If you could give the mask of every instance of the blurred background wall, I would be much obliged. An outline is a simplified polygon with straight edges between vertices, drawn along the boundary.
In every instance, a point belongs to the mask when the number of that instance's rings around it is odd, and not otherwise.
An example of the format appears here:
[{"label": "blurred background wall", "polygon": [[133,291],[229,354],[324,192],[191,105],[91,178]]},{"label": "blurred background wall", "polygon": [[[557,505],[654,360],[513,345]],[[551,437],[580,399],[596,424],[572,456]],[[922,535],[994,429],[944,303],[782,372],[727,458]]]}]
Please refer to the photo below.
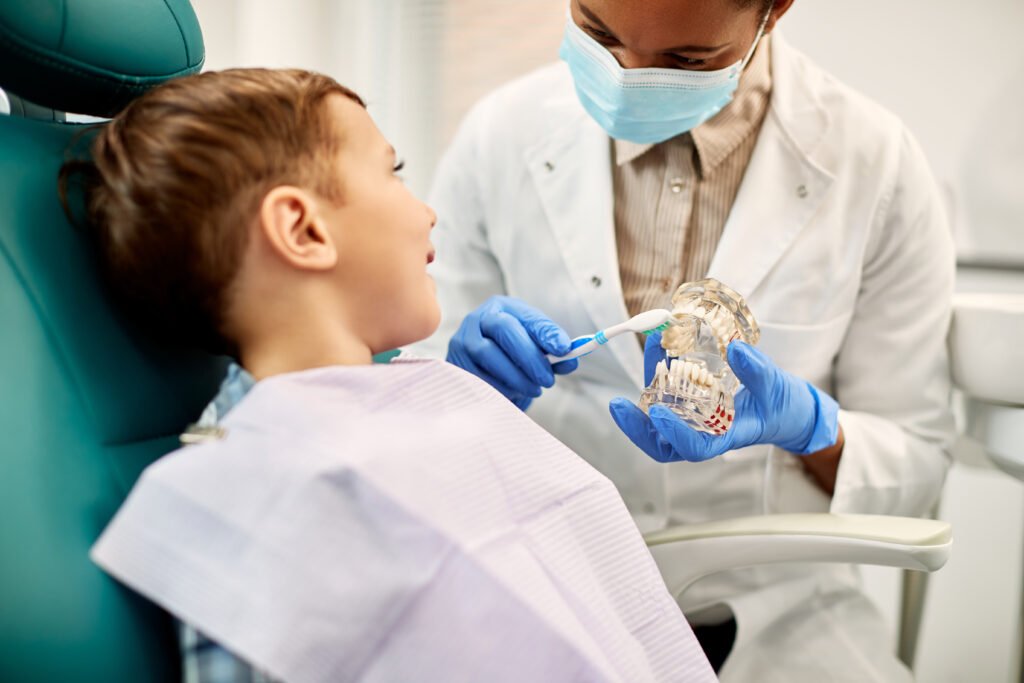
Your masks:
[{"label": "blurred background wall", "polygon": [[[1024,0],[862,0],[858,2],[798,0],[780,26],[785,37],[844,81],[884,104],[904,119],[923,146],[945,193],[962,261],[1009,262],[1024,265]],[[291,0],[193,0],[203,25],[208,51],[207,69],[235,66],[299,66],[329,73],[364,96],[376,121],[407,163],[406,177],[413,190],[426,197],[433,167],[468,107],[480,96],[505,81],[555,59],[565,19],[566,0]],[[964,463],[982,461],[964,441],[945,490],[941,516],[953,522],[957,541],[952,560],[932,581],[918,657],[919,681],[1010,681],[1021,578],[1023,499],[1021,484],[993,470]],[[871,593],[895,625],[899,575],[891,570],[869,569],[864,572]]]}]

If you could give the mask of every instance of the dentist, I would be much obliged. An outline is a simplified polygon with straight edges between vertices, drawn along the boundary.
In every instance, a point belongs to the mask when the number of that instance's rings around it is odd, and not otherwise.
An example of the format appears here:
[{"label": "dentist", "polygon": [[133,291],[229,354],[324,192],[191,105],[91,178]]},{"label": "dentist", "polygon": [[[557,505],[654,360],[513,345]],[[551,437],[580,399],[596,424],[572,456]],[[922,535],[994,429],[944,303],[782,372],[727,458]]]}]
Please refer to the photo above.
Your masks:
[{"label": "dentist", "polygon": [[[945,342],[954,269],[952,243],[936,184],[916,143],[895,116],[833,79],[773,31],[793,0],[572,0],[559,62],[502,87],[473,107],[440,165],[431,199],[440,219],[434,233],[439,260],[432,266],[444,312],[440,331],[422,350],[440,355],[489,382],[616,483],[641,530],[765,513],[833,511],[921,516],[936,502],[945,475],[952,424],[947,407],[949,386]],[[911,674],[897,661],[880,616],[861,591],[855,568],[837,565],[777,565],[731,571],[703,579],[681,596],[681,605],[724,681],[907,681]],[[733,344],[728,358],[746,387],[730,437],[699,436],[668,413],[653,410],[650,419],[633,405],[645,382],[643,347],[625,338],[584,359],[551,366],[544,354],[565,354],[570,336],[617,322],[643,310],[666,306],[679,283],[713,276],[743,294],[762,327],[760,350]],[[648,366],[661,354],[654,337],[647,347]]]}]

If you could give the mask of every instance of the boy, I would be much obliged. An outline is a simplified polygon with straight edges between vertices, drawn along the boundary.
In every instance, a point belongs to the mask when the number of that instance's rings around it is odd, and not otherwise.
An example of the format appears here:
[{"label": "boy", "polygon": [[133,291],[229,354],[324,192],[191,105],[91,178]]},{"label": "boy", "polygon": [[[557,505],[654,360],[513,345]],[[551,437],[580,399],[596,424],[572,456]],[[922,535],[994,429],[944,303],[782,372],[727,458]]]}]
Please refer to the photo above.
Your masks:
[{"label": "boy", "polygon": [[713,675],[612,485],[480,380],[443,362],[408,360],[374,367],[371,355],[423,339],[437,328],[440,313],[426,268],[434,256],[429,238],[436,216],[409,193],[396,173],[402,167],[356,95],[325,76],[294,70],[232,70],[176,80],[141,96],[101,131],[94,144],[88,204],[103,271],[125,309],[163,336],[233,354],[246,371],[218,401],[220,438],[172,454],[150,466],[92,552],[97,564],[186,623],[185,634],[205,633],[239,660],[286,681],[404,680],[573,681],[713,680]]}]

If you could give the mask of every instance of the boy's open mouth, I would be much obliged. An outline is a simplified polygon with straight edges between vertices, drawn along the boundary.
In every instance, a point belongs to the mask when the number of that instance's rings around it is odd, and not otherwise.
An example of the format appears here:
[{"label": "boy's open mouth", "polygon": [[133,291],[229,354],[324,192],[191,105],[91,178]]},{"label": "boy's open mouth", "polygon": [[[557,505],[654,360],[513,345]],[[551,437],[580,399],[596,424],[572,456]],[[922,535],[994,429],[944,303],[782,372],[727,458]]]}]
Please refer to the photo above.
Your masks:
[{"label": "boy's open mouth", "polygon": [[435,259],[435,252],[432,250],[428,253],[427,258],[427,263],[428,265],[432,263]]}]

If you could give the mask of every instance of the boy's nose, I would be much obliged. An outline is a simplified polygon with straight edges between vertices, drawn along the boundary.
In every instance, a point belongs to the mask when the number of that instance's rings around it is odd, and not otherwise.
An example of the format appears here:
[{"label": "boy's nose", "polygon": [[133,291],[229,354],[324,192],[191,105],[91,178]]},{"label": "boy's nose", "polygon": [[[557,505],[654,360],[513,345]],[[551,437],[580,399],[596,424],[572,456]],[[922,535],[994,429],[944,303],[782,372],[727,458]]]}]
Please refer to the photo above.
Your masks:
[{"label": "boy's nose", "polygon": [[436,214],[432,207],[428,205],[424,204],[425,207],[430,217],[430,226],[432,230],[436,226],[437,218]]}]

